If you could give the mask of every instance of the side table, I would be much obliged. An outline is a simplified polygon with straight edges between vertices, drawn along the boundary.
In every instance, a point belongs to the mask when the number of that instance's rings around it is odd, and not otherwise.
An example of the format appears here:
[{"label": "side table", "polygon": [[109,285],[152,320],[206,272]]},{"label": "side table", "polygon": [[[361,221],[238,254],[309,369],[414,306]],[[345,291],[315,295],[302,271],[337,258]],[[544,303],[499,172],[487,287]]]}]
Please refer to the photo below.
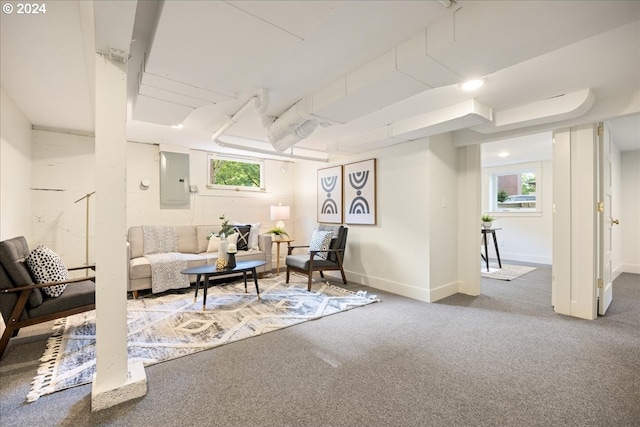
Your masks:
[{"label": "side table", "polygon": [[493,238],[494,246],[498,262],[500,268],[502,268],[501,262],[496,235],[495,231],[502,229],[500,228],[482,228],[481,230],[483,241],[485,253],[480,255],[486,264],[487,273],[490,271],[489,266],[489,258],[487,238],[487,234],[491,234]]},{"label": "side table", "polygon": [[282,238],[278,239],[272,239],[272,242],[277,244],[277,269],[276,267],[277,274],[279,274],[280,264],[280,247],[281,243],[287,243],[287,247],[289,247],[290,243],[294,241],[294,239],[290,238]]}]

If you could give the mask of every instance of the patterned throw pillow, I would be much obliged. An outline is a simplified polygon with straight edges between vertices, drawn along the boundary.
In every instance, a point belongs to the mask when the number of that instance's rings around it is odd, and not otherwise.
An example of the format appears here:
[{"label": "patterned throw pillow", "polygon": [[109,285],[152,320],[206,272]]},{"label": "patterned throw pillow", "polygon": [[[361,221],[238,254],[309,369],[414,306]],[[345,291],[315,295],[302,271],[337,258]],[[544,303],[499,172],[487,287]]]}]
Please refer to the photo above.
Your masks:
[{"label": "patterned throw pillow", "polygon": [[246,251],[250,248],[249,244],[249,240],[251,225],[241,225],[237,226],[234,226],[234,231],[238,234],[237,241],[236,246],[237,244],[237,250],[242,250]]},{"label": "patterned throw pillow", "polygon": [[262,224],[261,222],[250,224],[252,223],[246,223],[248,224],[237,222],[233,222],[233,225],[236,226],[247,225],[251,227],[249,237],[249,241],[248,245],[250,250],[259,250],[259,235]]},{"label": "patterned throw pillow", "polygon": [[[309,251],[321,251],[328,250],[330,246],[332,235],[332,231],[322,231],[314,230],[309,247]],[[328,252],[319,252],[315,255],[321,258],[327,259]]]},{"label": "patterned throw pillow", "polygon": [[[33,250],[26,259],[26,263],[30,271],[32,276],[37,283],[42,283],[68,280],[69,276],[68,271],[59,255],[45,246],[41,245]],[[57,297],[61,295],[66,288],[67,284],[63,284],[42,288],[43,293],[51,297]]]}]

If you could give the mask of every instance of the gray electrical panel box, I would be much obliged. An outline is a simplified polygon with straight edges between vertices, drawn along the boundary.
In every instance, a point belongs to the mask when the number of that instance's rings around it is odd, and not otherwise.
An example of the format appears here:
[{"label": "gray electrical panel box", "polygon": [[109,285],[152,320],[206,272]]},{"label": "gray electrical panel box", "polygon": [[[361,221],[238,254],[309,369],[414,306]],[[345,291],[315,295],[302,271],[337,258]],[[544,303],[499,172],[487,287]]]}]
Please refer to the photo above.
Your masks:
[{"label": "gray electrical panel box", "polygon": [[189,161],[189,154],[166,152],[160,152],[160,205],[161,209],[190,209]]}]

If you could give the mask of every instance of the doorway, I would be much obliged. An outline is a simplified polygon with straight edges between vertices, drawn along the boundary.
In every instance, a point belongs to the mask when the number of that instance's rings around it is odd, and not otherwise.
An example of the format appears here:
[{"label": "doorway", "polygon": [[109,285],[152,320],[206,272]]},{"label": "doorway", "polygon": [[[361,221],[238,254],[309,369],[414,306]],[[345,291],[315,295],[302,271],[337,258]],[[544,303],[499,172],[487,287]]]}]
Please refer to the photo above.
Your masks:
[{"label": "doorway", "polygon": [[[545,281],[544,287],[549,296],[547,307],[551,304],[551,273],[553,229],[552,225],[553,183],[552,169],[553,151],[553,134],[549,131],[481,144],[481,212],[494,218],[491,233],[482,233],[489,238],[487,246],[490,268],[488,272],[484,263],[480,266],[481,272],[481,292],[485,294],[486,286],[497,284],[496,280],[512,281],[537,269],[544,268],[548,274],[533,275]],[[480,252],[486,251],[483,244]]]}]

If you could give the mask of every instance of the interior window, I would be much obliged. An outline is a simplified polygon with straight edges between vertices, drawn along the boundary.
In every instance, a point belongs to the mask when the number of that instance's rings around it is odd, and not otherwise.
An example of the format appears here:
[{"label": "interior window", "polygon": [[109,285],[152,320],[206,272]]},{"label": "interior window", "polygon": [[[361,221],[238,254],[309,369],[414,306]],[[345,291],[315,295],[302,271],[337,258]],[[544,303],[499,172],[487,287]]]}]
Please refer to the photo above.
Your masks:
[{"label": "interior window", "polygon": [[207,163],[208,169],[207,173],[208,179],[207,184],[207,188],[253,190],[264,190],[264,163],[262,160],[237,157],[225,156],[217,154],[209,154]]}]

